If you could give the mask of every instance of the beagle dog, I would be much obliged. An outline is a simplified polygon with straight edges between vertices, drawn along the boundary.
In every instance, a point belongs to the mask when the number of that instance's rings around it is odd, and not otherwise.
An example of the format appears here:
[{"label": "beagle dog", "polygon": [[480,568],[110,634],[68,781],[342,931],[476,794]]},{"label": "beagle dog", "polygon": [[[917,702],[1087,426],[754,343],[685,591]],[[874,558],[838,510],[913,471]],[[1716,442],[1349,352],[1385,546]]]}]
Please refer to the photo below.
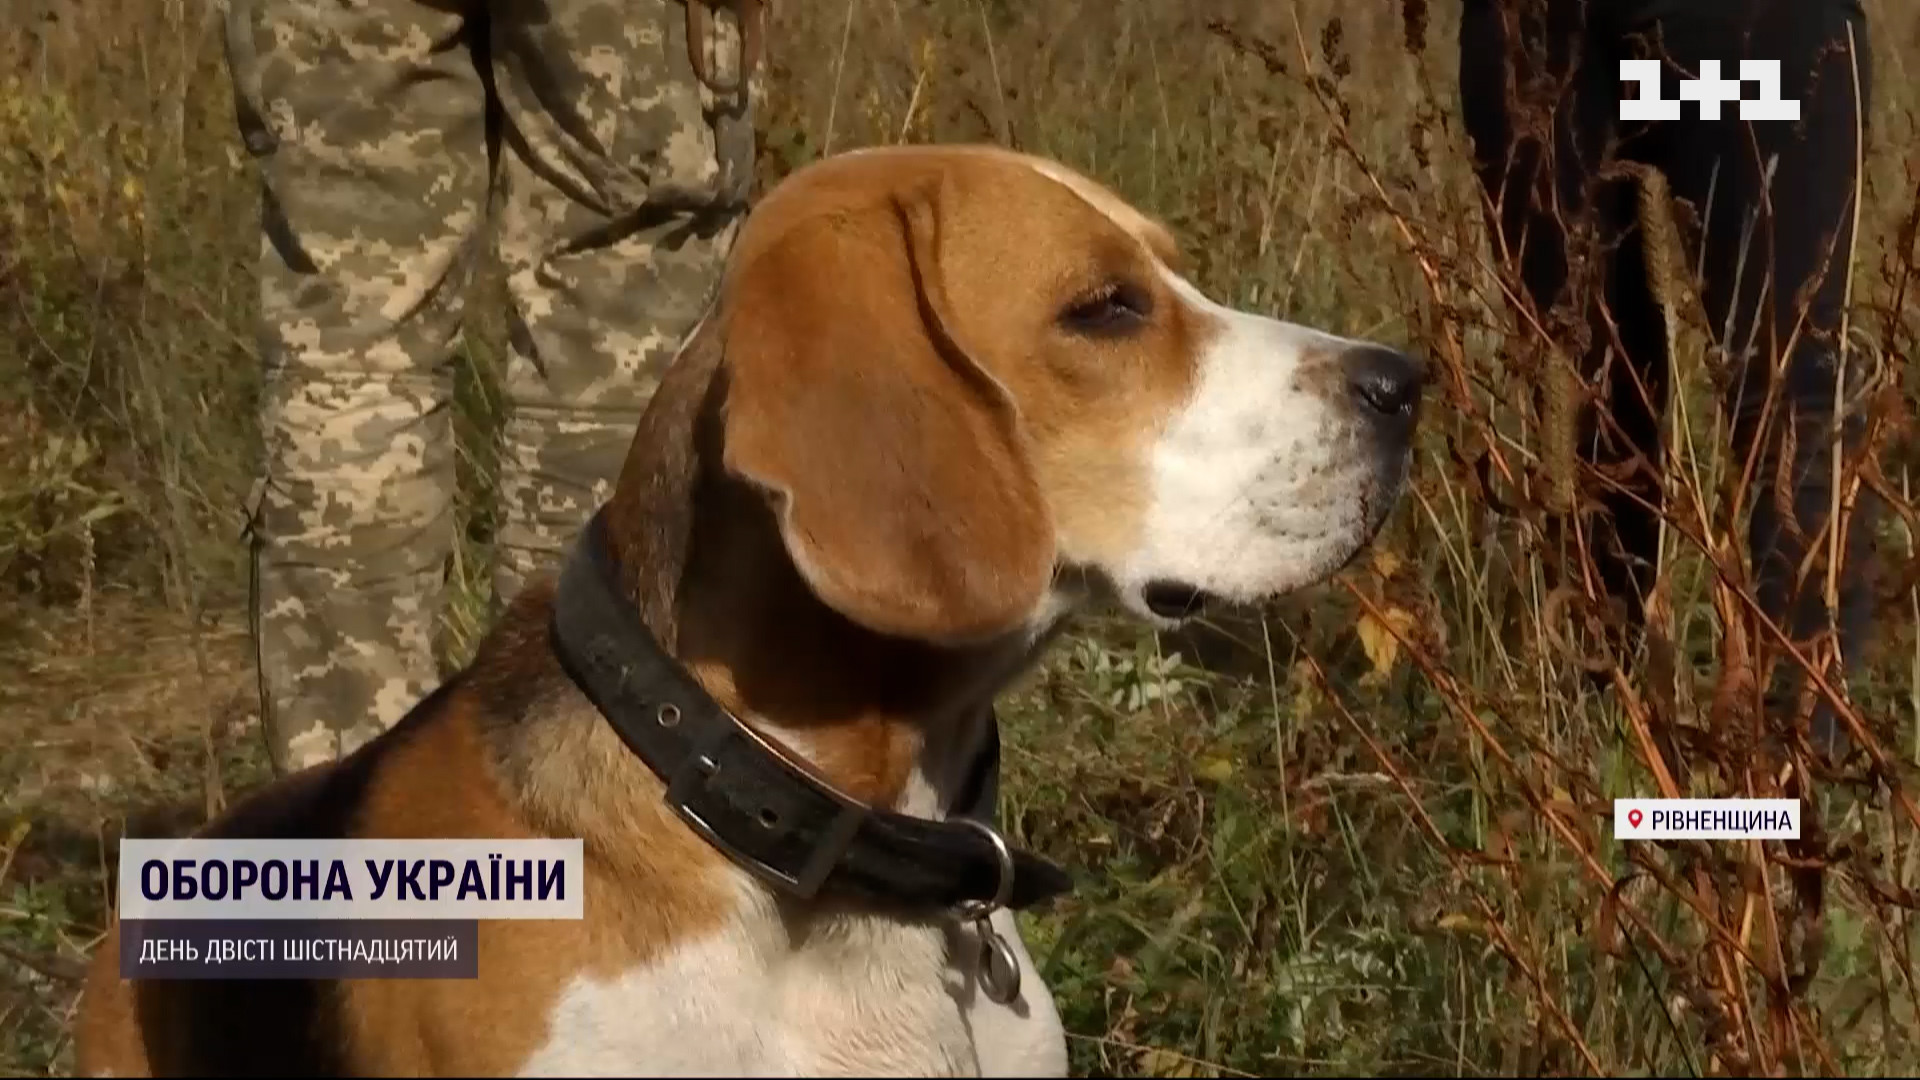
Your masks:
[{"label": "beagle dog", "polygon": [[1252,602],[1329,578],[1372,539],[1404,484],[1424,365],[1395,351],[1220,306],[1179,275],[1169,232],[1102,186],[1055,163],[999,149],[949,146],[858,150],[802,168],[768,194],[744,223],[708,314],[685,342],[642,419],[616,485],[556,577],[516,597],[471,661],[388,733],[342,761],[287,777],[239,803],[199,834],[218,837],[583,838],[584,918],[480,923],[477,979],[122,980],[117,925],[98,951],[76,1025],[83,1075],[1065,1075],[1062,1023],[1020,940],[1012,915],[1067,889],[1063,870],[1004,841],[991,822],[998,747],[991,703],[1085,603],[1109,601],[1155,625],[1172,626],[1210,601]]}]

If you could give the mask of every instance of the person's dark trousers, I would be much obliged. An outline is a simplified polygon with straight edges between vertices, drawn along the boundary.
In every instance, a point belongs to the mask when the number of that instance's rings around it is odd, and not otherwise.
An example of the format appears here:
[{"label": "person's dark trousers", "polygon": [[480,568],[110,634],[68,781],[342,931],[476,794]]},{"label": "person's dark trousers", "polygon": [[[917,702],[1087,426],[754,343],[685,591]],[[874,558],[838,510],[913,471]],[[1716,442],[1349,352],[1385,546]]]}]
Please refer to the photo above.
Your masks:
[{"label": "person's dark trousers", "polygon": [[[1462,107],[1481,182],[1490,199],[1495,253],[1515,265],[1539,313],[1573,302],[1573,350],[1600,404],[1586,413],[1578,434],[1584,459],[1623,481],[1588,488],[1603,511],[1591,525],[1592,553],[1603,588],[1625,606],[1630,630],[1641,626],[1658,553],[1662,421],[1670,380],[1666,325],[1644,256],[1634,180],[1613,166],[1624,163],[1655,168],[1695,211],[1680,221],[1687,273],[1698,270],[1709,328],[1730,360],[1724,403],[1732,431],[1732,468],[1750,465],[1751,550],[1761,608],[1805,647],[1830,625],[1824,597],[1830,538],[1822,535],[1833,497],[1832,444],[1836,397],[1848,408],[1842,429],[1850,449],[1859,446],[1865,355],[1846,357],[1847,386],[1838,389],[1839,337],[1853,251],[1856,182],[1871,83],[1867,26],[1857,3],[1838,0],[1466,0],[1460,42]],[[1742,120],[1733,101],[1712,121],[1689,99],[1677,121],[1621,122],[1620,101],[1640,93],[1620,76],[1621,59],[1661,59],[1663,98],[1675,99],[1705,61],[1719,61],[1722,78],[1734,78],[1744,58],[1781,60],[1780,97],[1801,102],[1800,121]],[[1842,655],[1852,667],[1867,633],[1868,603],[1861,572],[1871,519],[1864,487],[1848,527],[1839,580],[1838,627]],[[1835,719],[1823,701],[1812,717],[1815,746],[1835,748]],[[1790,708],[1800,683],[1793,679],[1775,693]],[[1576,289],[1584,265],[1598,287]],[[1582,262],[1581,251],[1596,251],[1604,261]]]}]

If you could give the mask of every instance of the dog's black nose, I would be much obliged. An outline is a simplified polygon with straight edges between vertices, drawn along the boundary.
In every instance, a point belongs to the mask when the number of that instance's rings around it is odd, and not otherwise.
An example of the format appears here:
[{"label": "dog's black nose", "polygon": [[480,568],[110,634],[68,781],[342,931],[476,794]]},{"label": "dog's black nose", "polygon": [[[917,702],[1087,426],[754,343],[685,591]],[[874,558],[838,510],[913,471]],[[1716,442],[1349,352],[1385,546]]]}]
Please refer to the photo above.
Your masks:
[{"label": "dog's black nose", "polygon": [[1342,359],[1347,384],[1358,404],[1375,418],[1406,423],[1414,419],[1426,378],[1426,365],[1420,360],[1384,346],[1368,345],[1348,351]]}]

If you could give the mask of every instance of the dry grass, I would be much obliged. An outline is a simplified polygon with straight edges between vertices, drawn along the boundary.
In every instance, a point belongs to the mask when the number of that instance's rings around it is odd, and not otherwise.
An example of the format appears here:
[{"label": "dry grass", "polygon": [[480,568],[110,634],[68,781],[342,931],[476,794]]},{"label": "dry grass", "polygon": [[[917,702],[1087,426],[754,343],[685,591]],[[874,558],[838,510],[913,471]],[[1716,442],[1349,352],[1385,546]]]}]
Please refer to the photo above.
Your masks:
[{"label": "dry grass", "polygon": [[[1648,735],[1727,734],[1735,674],[1766,634],[1702,553],[1742,534],[1717,481],[1727,468],[1698,317],[1680,328],[1675,523],[1656,630],[1679,661],[1661,684],[1592,688],[1570,608],[1548,591],[1538,509],[1569,479],[1546,419],[1512,390],[1538,374],[1530,334],[1499,301],[1451,92],[1453,5],[1435,5],[1420,49],[1396,4],[1060,0],[844,0],[779,6],[763,160],[767,180],[819,154],[877,142],[988,139],[1061,158],[1104,180],[1175,226],[1204,285],[1227,301],[1426,352],[1446,372],[1408,498],[1373,555],[1331,586],[1173,642],[1098,623],[1072,639],[1010,702],[1008,815],[1024,839],[1077,867],[1084,885],[1063,909],[1030,922],[1031,943],[1067,1019],[1077,1069],[1094,1074],[1810,1072],[1905,1075],[1920,1067],[1911,903],[1920,880],[1911,791],[1920,757],[1920,668],[1912,530],[1895,514],[1883,528],[1881,630],[1854,703],[1877,754],[1815,784],[1832,850],[1794,886],[1780,852],[1737,845],[1615,845],[1606,822],[1611,797],[1659,792]],[[100,931],[111,838],[182,827],[261,775],[242,626],[239,515],[250,453],[252,193],[240,162],[213,24],[186,0],[96,0],[84,25],[51,0],[4,0],[0,44],[0,417],[0,586],[14,618],[0,641],[0,1073],[61,1073],[73,970]],[[1916,186],[1920,12],[1894,0],[1871,0],[1879,79],[1851,343],[1893,372],[1889,419],[1905,424],[1914,396]],[[1766,794],[1782,757],[1745,735],[1688,741],[1680,777],[1695,794]],[[497,324],[470,332],[462,385],[467,491],[485,490]],[[1901,493],[1919,459],[1900,425],[1882,433],[1878,477]],[[491,523],[469,514],[459,576],[475,580]],[[481,624],[470,602],[451,619],[448,651],[457,660]],[[1489,452],[1503,506],[1493,505],[1470,463]]]}]

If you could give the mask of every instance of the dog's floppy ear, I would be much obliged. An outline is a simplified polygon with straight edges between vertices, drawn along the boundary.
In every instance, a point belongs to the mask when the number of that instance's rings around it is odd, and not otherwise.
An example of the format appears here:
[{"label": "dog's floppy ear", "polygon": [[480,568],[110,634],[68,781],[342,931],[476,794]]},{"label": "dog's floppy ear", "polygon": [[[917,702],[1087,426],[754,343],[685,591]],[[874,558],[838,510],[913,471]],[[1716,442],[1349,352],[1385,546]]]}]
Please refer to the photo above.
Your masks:
[{"label": "dog's floppy ear", "polygon": [[939,255],[943,181],[931,180],[865,208],[803,220],[738,271],[725,313],[725,463],[729,470],[767,492],[790,557],[817,597],[840,613],[875,632],[942,643],[965,643],[1014,629],[1032,615],[1050,583],[1056,549],[1053,529],[1010,395],[969,353],[946,299]]}]

